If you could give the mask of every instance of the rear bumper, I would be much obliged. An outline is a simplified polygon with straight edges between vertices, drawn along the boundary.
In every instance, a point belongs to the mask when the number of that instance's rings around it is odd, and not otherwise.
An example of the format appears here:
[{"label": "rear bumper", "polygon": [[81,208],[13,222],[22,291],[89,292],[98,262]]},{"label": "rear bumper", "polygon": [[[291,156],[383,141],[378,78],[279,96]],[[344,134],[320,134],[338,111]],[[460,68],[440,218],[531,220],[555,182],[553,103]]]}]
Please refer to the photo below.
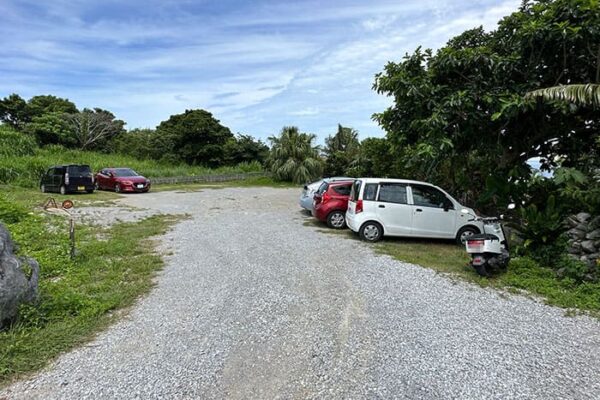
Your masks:
[{"label": "rear bumper", "polygon": [[311,211],[313,210],[313,197],[311,196],[301,196],[299,203],[300,206],[305,209]]},{"label": "rear bumper", "polygon": [[66,185],[66,188],[67,192],[84,192],[96,190],[94,184],[68,184],[70,185]]},{"label": "rear bumper", "polygon": [[359,219],[355,214],[351,214],[347,212],[346,215],[346,224],[350,230],[355,231],[353,232],[358,232],[358,231],[360,227],[360,223]]},{"label": "rear bumper", "polygon": [[327,208],[316,206],[313,210],[312,215],[319,220],[325,222],[327,221],[327,217],[330,211],[331,210],[325,209]]}]

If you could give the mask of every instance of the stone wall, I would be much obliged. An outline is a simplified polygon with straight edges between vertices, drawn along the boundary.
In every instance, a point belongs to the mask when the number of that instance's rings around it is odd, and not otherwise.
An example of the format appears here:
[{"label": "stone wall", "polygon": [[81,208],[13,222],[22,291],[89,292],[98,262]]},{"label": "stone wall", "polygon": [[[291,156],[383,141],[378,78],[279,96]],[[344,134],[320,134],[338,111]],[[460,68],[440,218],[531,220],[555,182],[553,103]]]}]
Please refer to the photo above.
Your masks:
[{"label": "stone wall", "polygon": [[596,266],[600,255],[600,216],[593,217],[587,213],[581,213],[566,218],[569,229],[567,233],[568,237],[568,253],[577,259],[585,263],[591,267]]}]

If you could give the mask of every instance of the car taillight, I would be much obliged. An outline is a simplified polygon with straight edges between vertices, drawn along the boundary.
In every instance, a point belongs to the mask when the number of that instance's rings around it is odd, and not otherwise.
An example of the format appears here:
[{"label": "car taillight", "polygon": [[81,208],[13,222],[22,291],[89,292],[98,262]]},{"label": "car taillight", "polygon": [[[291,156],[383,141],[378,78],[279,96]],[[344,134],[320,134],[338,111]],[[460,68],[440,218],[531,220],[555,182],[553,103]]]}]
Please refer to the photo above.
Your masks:
[{"label": "car taillight", "polygon": [[363,200],[357,200],[355,210],[355,214],[357,214],[363,212]]},{"label": "car taillight", "polygon": [[68,185],[69,183],[69,173],[65,173],[65,184]]}]

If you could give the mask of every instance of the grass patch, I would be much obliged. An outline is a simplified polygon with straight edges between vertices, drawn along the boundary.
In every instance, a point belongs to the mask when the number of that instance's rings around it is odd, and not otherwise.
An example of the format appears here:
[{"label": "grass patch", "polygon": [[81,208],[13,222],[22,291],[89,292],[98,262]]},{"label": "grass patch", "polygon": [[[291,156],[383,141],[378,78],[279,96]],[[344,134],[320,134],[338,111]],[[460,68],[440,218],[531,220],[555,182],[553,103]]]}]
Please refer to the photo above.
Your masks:
[{"label": "grass patch", "polygon": [[288,182],[281,182],[273,180],[271,177],[263,177],[251,177],[247,179],[222,182],[192,183],[172,184],[163,184],[153,185],[151,190],[156,192],[167,191],[173,191],[196,192],[211,189],[219,189],[231,187],[261,187],[284,188],[296,188],[300,191],[302,186]]},{"label": "grass patch", "polygon": [[387,239],[376,245],[376,249],[381,253],[389,255],[399,260],[416,264],[472,282],[484,287],[489,286],[518,293],[526,292],[542,298],[547,304],[569,309],[574,309],[587,312],[596,317],[600,317],[600,283],[586,283],[580,284],[570,279],[558,279],[553,270],[542,267],[532,260],[525,257],[516,258],[511,261],[507,272],[490,279],[484,278],[476,274],[472,268],[467,265],[469,258],[464,248],[448,242],[439,241]]},{"label": "grass patch", "polygon": [[95,333],[109,325],[123,308],[132,305],[139,296],[147,292],[153,285],[153,278],[163,265],[160,255],[155,252],[151,237],[162,234],[181,217],[158,215],[135,223],[122,223],[109,228],[92,227],[79,224],[77,231],[77,256],[72,261],[69,257],[69,245],[65,219],[60,217],[16,212],[24,209],[29,211],[32,205],[40,199],[27,198],[26,191],[17,191],[10,192],[13,221],[5,224],[20,247],[19,253],[37,259],[41,266],[40,295],[37,305],[22,305],[17,321],[7,330],[0,332],[0,387],[24,374],[40,369],[59,354],[91,339]]},{"label": "grass patch", "polygon": [[89,164],[94,172],[107,167],[130,167],[148,178],[159,177],[189,176],[200,175],[245,173],[263,171],[260,162],[243,163],[236,166],[228,166],[212,169],[200,166],[192,166],[185,164],[174,164],[161,162],[153,160],[142,160],[120,154],[108,154],[96,152],[65,149],[59,146],[48,146],[41,148],[35,148],[31,154],[8,154],[0,157],[0,184],[10,184],[33,188],[38,187],[41,176],[50,166],[64,164]]}]

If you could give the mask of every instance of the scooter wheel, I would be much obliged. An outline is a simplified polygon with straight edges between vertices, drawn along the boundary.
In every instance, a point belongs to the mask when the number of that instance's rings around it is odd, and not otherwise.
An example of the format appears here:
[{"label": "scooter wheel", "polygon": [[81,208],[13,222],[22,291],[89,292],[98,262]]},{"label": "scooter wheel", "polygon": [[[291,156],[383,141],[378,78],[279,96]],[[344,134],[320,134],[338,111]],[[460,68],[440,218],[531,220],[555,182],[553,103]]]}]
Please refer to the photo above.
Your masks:
[{"label": "scooter wheel", "polygon": [[481,276],[486,277],[490,277],[490,275],[485,266],[486,265],[479,265],[474,267],[477,273]]}]

